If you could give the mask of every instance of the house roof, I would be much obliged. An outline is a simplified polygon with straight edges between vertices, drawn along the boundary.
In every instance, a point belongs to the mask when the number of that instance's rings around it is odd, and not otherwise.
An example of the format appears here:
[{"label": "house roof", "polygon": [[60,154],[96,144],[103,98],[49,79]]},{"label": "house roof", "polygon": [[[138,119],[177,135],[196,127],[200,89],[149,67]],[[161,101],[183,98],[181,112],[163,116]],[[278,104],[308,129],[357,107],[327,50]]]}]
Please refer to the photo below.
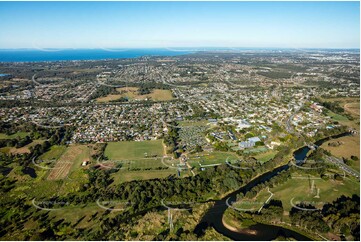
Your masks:
[{"label": "house roof", "polygon": [[259,138],[260,137],[250,137],[252,138],[248,138],[247,140],[255,143],[261,141]]}]

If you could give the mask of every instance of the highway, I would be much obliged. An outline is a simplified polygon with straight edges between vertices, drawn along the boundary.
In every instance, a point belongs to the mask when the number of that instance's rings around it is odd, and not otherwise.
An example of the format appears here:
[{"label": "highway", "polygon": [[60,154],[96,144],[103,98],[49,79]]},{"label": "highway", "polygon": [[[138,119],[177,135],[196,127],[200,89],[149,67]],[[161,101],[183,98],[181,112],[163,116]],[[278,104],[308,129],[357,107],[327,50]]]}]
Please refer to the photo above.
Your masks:
[{"label": "highway", "polygon": [[331,156],[327,156],[326,159],[330,162],[335,164],[343,170],[348,173],[358,178],[360,177],[360,173],[352,168],[345,164],[342,159]]},{"label": "highway", "polygon": [[36,83],[35,84],[39,86],[51,88],[56,88],[64,86],[61,84],[56,85],[42,84],[36,81],[35,76],[36,78],[36,74],[35,73],[32,77],[32,82]]}]

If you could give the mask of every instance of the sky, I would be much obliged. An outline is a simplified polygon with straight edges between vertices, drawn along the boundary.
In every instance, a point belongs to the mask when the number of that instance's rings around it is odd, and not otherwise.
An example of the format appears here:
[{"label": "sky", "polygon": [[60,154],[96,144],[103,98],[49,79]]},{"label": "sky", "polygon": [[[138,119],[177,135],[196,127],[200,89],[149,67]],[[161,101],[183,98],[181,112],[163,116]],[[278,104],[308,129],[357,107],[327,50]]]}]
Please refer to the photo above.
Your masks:
[{"label": "sky", "polygon": [[359,48],[360,42],[360,2],[355,2],[0,2],[0,49],[19,48],[158,48],[185,47],[225,47],[322,48]]}]

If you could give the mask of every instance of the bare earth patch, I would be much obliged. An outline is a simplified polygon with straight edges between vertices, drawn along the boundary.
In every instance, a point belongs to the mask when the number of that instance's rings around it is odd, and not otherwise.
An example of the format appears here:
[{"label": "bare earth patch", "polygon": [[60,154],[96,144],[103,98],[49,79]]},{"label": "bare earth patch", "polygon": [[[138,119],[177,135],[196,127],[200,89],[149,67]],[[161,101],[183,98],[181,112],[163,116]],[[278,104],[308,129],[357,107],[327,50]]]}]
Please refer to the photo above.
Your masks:
[{"label": "bare earth patch", "polygon": [[86,148],[86,146],[80,146],[76,145],[78,146],[72,146],[68,147],[66,151],[64,153],[59,159],[55,165],[53,170],[51,170],[51,171],[47,178],[49,180],[53,180],[64,179],[69,173],[73,165],[77,164],[77,166],[80,161],[81,163],[81,158],[82,158]]},{"label": "bare earth patch", "polygon": [[158,89],[154,89],[148,94],[141,95],[137,92],[139,88],[135,87],[123,87],[121,88],[117,88],[116,91],[120,93],[118,94],[110,94],[104,97],[97,98],[97,102],[107,102],[116,100],[121,98],[122,97],[127,98],[130,100],[142,100],[149,99],[155,101],[166,101],[171,100],[173,99],[172,92],[169,90]]},{"label": "bare earth patch", "polygon": [[344,105],[344,109],[348,112],[350,112],[352,114],[356,115],[360,115],[360,103],[356,102],[358,103],[354,102],[356,103],[348,103]]},{"label": "bare earth patch", "polygon": [[38,144],[41,144],[45,141],[41,140],[34,140],[33,142],[20,148],[17,148],[13,147],[9,149],[10,153],[15,154],[19,154],[30,153],[30,147],[32,147]]},{"label": "bare earth patch", "polygon": [[110,94],[110,95],[103,97],[97,98],[97,102],[107,102],[111,101],[116,100],[122,97],[122,95],[118,94]]}]

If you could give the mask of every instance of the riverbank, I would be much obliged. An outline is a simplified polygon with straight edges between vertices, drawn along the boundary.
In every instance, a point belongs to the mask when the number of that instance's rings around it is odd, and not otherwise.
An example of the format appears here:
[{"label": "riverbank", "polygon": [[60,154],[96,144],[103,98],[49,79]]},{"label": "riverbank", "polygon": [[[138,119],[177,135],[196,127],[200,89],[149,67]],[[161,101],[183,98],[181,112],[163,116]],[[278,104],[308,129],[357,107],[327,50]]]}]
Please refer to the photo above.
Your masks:
[{"label": "riverbank", "polygon": [[[305,230],[299,227],[296,227],[288,223],[283,222],[277,223],[272,223],[259,219],[251,218],[258,225],[260,224],[283,228],[287,230],[290,230],[298,234],[310,239],[315,240],[322,240],[325,238],[321,235],[320,235],[313,231]],[[225,212],[223,215],[222,220],[223,226],[232,231],[240,233],[242,232],[241,220],[240,222],[238,218],[233,218],[233,216],[229,216],[229,213]],[[306,157],[308,152],[304,151],[309,151],[309,147],[305,146],[294,150],[293,153],[295,157],[299,157],[300,160],[302,160]],[[349,135],[348,131],[343,133],[334,135],[323,138],[315,142],[319,144],[341,136],[345,136]],[[278,169],[285,170],[289,168],[289,164],[284,166],[280,166],[273,169],[271,173]],[[237,221],[241,226],[234,226],[237,225]]]},{"label": "riverbank", "polygon": [[[258,232],[254,234],[246,233],[242,233],[237,226],[230,224],[226,221],[224,221],[223,216],[228,208],[229,207],[222,204],[227,200],[230,202],[236,201],[237,194],[242,193],[244,194],[259,184],[268,181],[282,171],[290,168],[289,161],[292,159],[287,155],[282,163],[261,174],[255,176],[244,185],[237,190],[229,193],[224,197],[216,202],[216,205],[209,209],[195,230],[201,230],[210,225],[216,229],[220,233],[234,240],[268,240],[271,238],[275,238],[279,234],[284,234],[298,240],[310,240],[307,233],[303,231],[299,231],[292,226],[289,227],[270,224],[260,223],[250,226],[253,229]],[[307,146],[302,146],[304,147],[292,149],[292,152],[290,156],[297,157],[302,160],[306,157],[307,152],[310,148]],[[346,132],[321,139],[315,142],[319,145],[323,142],[332,138],[339,137],[343,135],[348,135],[348,133]],[[316,236],[316,241],[320,239]],[[310,236],[314,239],[314,236]]]},{"label": "riverbank", "polygon": [[235,232],[251,235],[257,235],[257,231],[255,230],[254,230],[247,228],[238,228],[237,226],[231,225],[225,221],[224,217],[222,220],[223,225],[228,229],[234,232]]},{"label": "riverbank", "polygon": [[256,222],[262,224],[270,225],[275,226],[281,227],[286,229],[291,230],[295,232],[311,239],[312,240],[317,241],[325,239],[321,237],[314,232],[313,231],[300,229],[300,227],[298,226],[294,226],[285,222],[271,223],[263,220],[255,219],[253,220]]}]

